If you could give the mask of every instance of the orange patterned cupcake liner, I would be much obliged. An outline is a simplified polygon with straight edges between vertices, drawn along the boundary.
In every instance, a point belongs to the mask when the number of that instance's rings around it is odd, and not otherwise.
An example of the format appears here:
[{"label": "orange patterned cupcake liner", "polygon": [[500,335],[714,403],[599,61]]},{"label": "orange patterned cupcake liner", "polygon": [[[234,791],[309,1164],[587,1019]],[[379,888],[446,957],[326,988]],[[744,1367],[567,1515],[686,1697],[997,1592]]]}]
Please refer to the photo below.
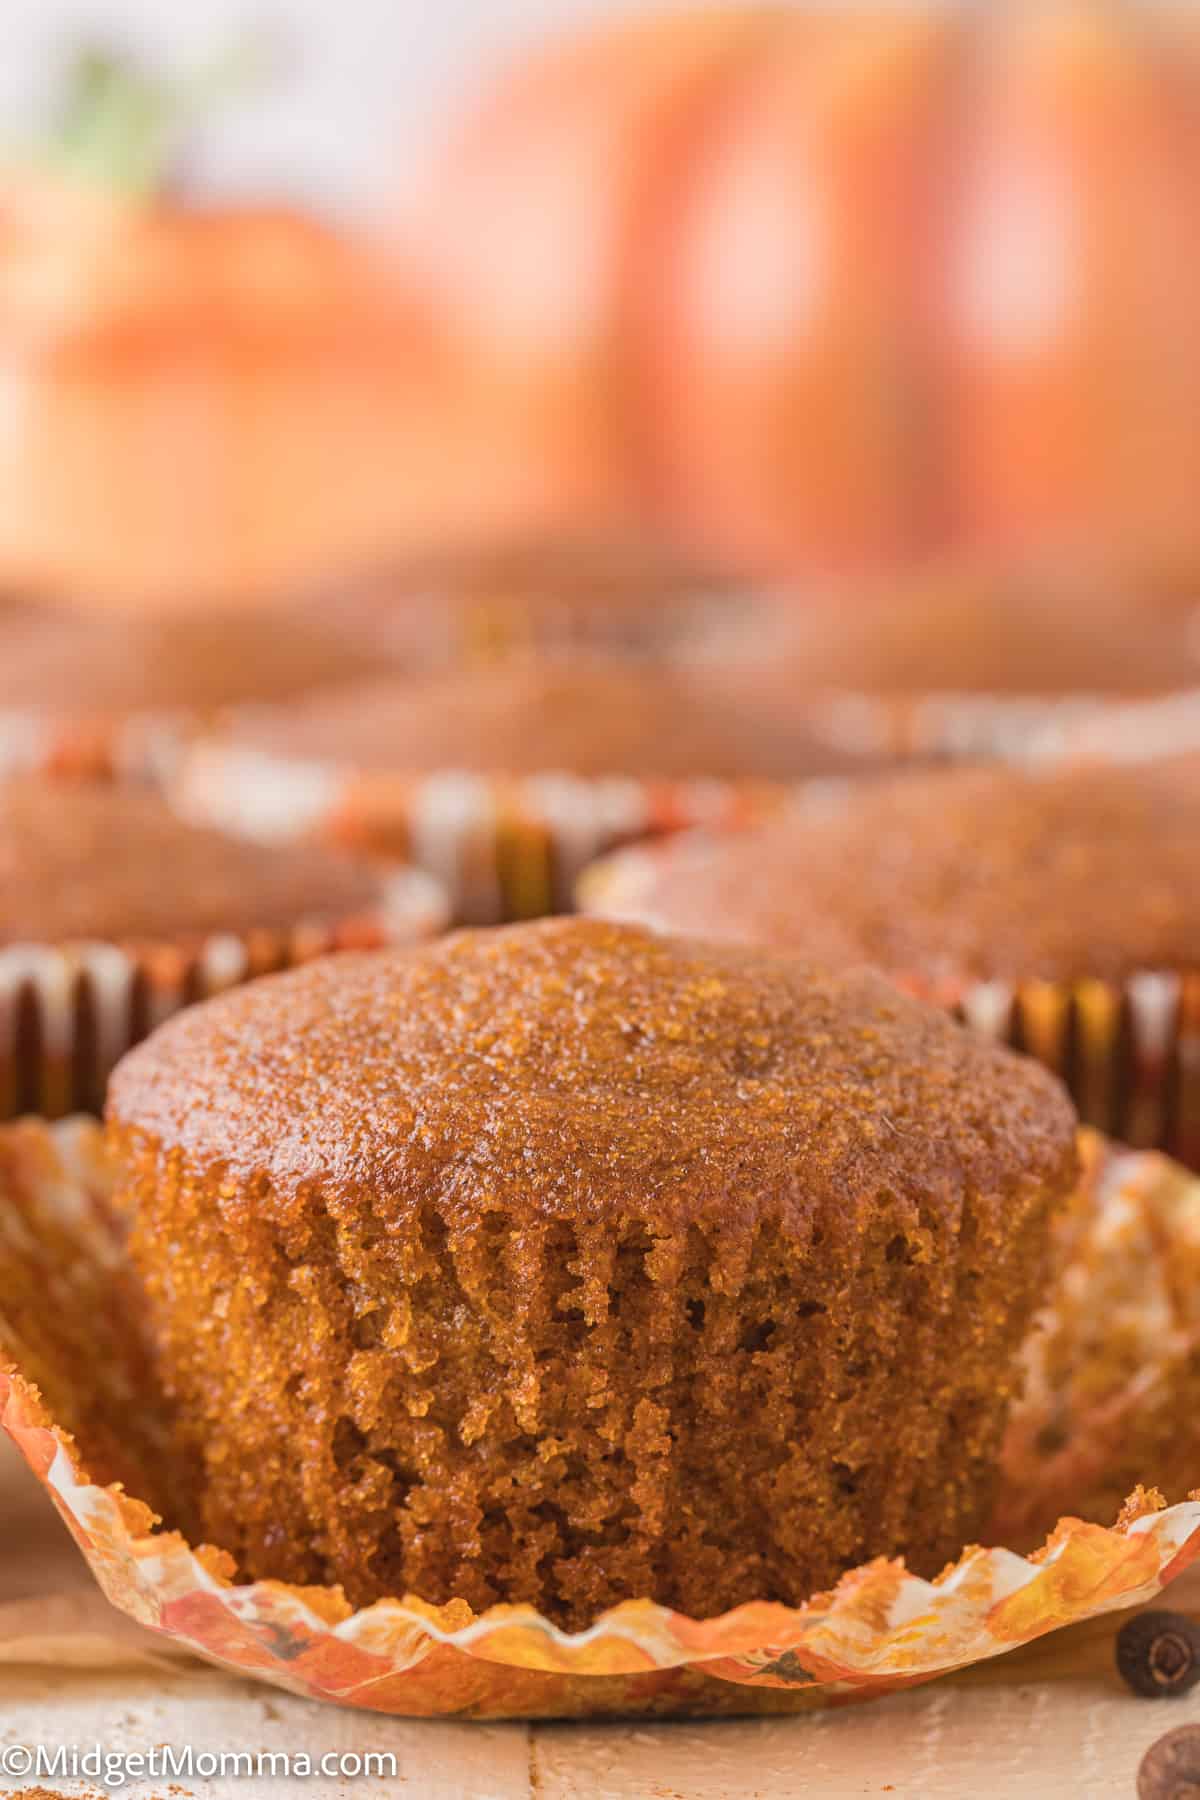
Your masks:
[{"label": "orange patterned cupcake liner", "polygon": [[1200,1478],[1200,1410],[1180,1404],[1200,1379],[1200,1283],[1190,1279],[1200,1252],[1200,1182],[1160,1156],[1116,1151],[1095,1136],[1084,1136],[1086,1176],[1060,1230],[1057,1288],[1027,1348],[1028,1388],[1008,1431],[997,1526],[1017,1547],[969,1547],[939,1578],[926,1582],[884,1558],[850,1571],[834,1589],[795,1609],[762,1601],[698,1622],[642,1598],[622,1603],[580,1633],[563,1632],[526,1606],[497,1606],[477,1616],[461,1601],[440,1608],[401,1596],[353,1613],[338,1590],[237,1583],[232,1562],[218,1549],[188,1546],[139,1495],[162,1490],[167,1428],[155,1408],[152,1358],[139,1336],[137,1288],[111,1211],[99,1127],[77,1119],[53,1128],[29,1120],[0,1131],[0,1420],[47,1488],[108,1597],[135,1619],[211,1660],[294,1692],[391,1714],[488,1717],[785,1711],[882,1695],[1012,1649],[1064,1626],[1148,1600],[1200,1555],[1200,1492],[1168,1507],[1154,1488],[1134,1481],[1112,1524],[1094,1523],[1131,1460],[1140,1458],[1144,1480]]},{"label": "orange patterned cupcake liner", "polygon": [[108,1073],[125,1051],[178,1009],[247,980],[340,949],[415,941],[436,935],[447,924],[447,907],[437,884],[421,871],[394,870],[386,879],[378,908],[341,919],[314,918],[285,927],[166,940],[85,941],[60,944],[11,944],[0,948],[0,1119],[29,1112],[53,1118],[78,1110],[99,1110]]},{"label": "orange patterned cupcake liner", "polygon": [[[897,976],[898,983],[916,996],[945,1007],[982,1034],[1039,1058],[1066,1082],[1083,1122],[1133,1147],[1166,1149],[1191,1166],[1200,1166],[1200,969],[1146,969],[1119,981],[1090,977],[1070,982],[1027,980],[972,982],[949,975],[936,982],[919,975]],[[655,918],[652,898],[664,855],[663,847],[633,845],[585,870],[575,893],[582,910],[670,929],[669,922]],[[705,854],[704,838],[674,842],[664,854],[681,859]]]},{"label": "orange patterned cupcake liner", "polygon": [[134,714],[61,716],[45,711],[0,708],[0,776],[31,773],[105,780],[124,778],[164,781],[178,763],[188,740],[208,722],[202,717],[182,711],[163,710]]},{"label": "orange patterned cupcake liner", "polygon": [[702,825],[717,828],[749,823],[786,805],[789,787],[771,782],[582,777],[553,773],[517,778],[449,771],[416,777],[362,772],[326,763],[281,758],[211,738],[190,747],[173,782],[174,801],[185,815],[269,841],[317,840],[388,858],[407,858],[433,874],[448,891],[455,918],[475,925],[531,917],[570,908],[575,883],[591,860],[626,843]]}]

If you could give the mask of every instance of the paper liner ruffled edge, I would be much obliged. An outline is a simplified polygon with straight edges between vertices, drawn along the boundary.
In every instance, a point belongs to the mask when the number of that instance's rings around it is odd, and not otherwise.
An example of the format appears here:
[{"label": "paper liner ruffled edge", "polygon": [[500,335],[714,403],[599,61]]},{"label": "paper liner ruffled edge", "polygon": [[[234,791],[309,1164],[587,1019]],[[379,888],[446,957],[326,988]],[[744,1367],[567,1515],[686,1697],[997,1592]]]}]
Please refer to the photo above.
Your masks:
[{"label": "paper liner ruffled edge", "polygon": [[1032,761],[1051,762],[1083,760],[1105,763],[1141,762],[1200,749],[1200,685],[1162,695],[1121,701],[1074,716],[1066,715],[1043,720],[1027,751]]},{"label": "paper liner ruffled edge", "polygon": [[170,786],[175,805],[187,816],[269,842],[314,839],[372,854],[405,857],[434,876],[449,893],[456,919],[480,925],[568,909],[577,879],[590,862],[623,844],[697,827],[721,828],[749,823],[787,805],[791,786],[770,781],[577,776],[549,771],[518,778],[450,770],[424,775],[361,772],[335,763],[286,758],[212,736],[195,740],[182,757]]},{"label": "paper liner ruffled edge", "polygon": [[[694,1621],[645,1599],[625,1602],[579,1633],[564,1632],[528,1607],[498,1606],[477,1617],[461,1602],[438,1608],[409,1596],[352,1612],[337,1589],[301,1589],[270,1581],[237,1586],[228,1557],[160,1529],[151,1509],[117,1485],[98,1486],[88,1476],[71,1437],[52,1420],[35,1389],[11,1363],[0,1367],[0,1422],[47,1488],[108,1598],[135,1620],[226,1666],[305,1695],[393,1713],[569,1716],[612,1709],[754,1710],[767,1691],[808,1703],[870,1698],[998,1654],[1066,1625],[1149,1600],[1200,1555],[1200,1495],[1168,1508],[1154,1491],[1136,1490],[1111,1528],[1063,1517],[1034,1555],[973,1547],[933,1582],[911,1575],[900,1562],[877,1560],[848,1573],[834,1590],[796,1609],[755,1602],[713,1619]],[[101,1165],[99,1127],[78,1120],[34,1129],[40,1180],[82,1200]],[[1120,1158],[1120,1185],[1181,1178],[1159,1157]]]},{"label": "paper liner ruffled edge", "polygon": [[[891,756],[898,764],[933,759],[957,762],[983,759],[1016,762],[1056,758],[1076,739],[1102,741],[1110,719],[1123,713],[1131,704],[1126,697],[1100,691],[1065,694],[993,693],[948,690],[890,694],[842,687],[816,691],[797,704],[816,731],[832,746],[848,753]],[[1178,695],[1192,719],[1200,706],[1200,691]],[[1146,702],[1148,710],[1160,703]]]},{"label": "paper liner ruffled edge", "polygon": [[166,780],[178,762],[188,739],[211,724],[210,713],[177,708],[161,708],[144,711],[71,715],[38,708],[0,707],[0,774],[34,773],[64,778]]}]

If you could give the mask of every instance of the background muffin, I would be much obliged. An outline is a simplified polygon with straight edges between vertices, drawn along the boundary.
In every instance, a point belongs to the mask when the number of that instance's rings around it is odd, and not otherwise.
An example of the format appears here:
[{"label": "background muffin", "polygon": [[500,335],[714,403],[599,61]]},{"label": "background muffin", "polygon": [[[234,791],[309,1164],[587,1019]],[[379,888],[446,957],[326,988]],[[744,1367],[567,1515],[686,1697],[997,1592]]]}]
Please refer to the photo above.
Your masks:
[{"label": "background muffin", "polygon": [[1169,690],[1200,674],[1200,645],[1194,608],[1149,605],[1090,586],[1080,593],[1057,591],[1052,601],[1041,588],[947,575],[897,599],[868,591],[857,596],[857,604],[814,602],[789,609],[786,628],[790,652],[786,673],[812,688],[852,689],[883,695],[994,694],[1048,698],[1096,694],[1124,696]]},{"label": "background muffin", "polygon": [[745,632],[750,603],[744,593],[733,593],[662,546],[542,542],[487,553],[444,553],[409,567],[404,577],[356,583],[336,600],[339,623],[405,666],[468,663],[534,651],[564,654],[616,654],[662,660],[678,655],[698,637],[706,639],[723,624],[735,636]]},{"label": "background muffin", "polygon": [[840,964],[869,961],[923,993],[962,1007],[975,1022],[1013,1038],[1071,1076],[1085,1118],[1138,1142],[1168,1141],[1191,1154],[1198,1117],[1191,1046],[1200,1016],[1200,756],[1120,767],[1093,765],[1025,772],[1002,767],[899,776],[840,791],[756,834],[681,845],[677,855],[629,855],[586,876],[581,890],[587,908],[685,930],[804,951]]},{"label": "background muffin", "polygon": [[1195,605],[1150,604],[1110,591],[1097,581],[1073,590],[1059,584],[990,580],[950,570],[892,592],[870,584],[832,595],[809,594],[776,608],[773,621],[762,611],[742,633],[716,628],[696,649],[729,693],[764,713],[803,717],[836,742],[901,757],[1021,757],[1037,733],[1104,713],[1124,699],[1172,694],[1200,680],[1200,633]]},{"label": "background muffin", "polygon": [[307,615],[211,612],[123,617],[26,606],[10,608],[0,616],[0,770],[34,766],[100,775],[119,770],[159,772],[170,764],[184,736],[228,706],[252,700],[285,701],[324,685],[361,677],[378,667],[379,653]]},{"label": "background muffin", "polygon": [[120,1065],[110,1092],[111,1133],[183,1446],[197,1468],[190,1534],[232,1550],[244,1575],[342,1584],[355,1605],[410,1590],[429,1601],[529,1601],[572,1627],[633,1594],[704,1616],[754,1598],[799,1602],[865,1556],[902,1551],[929,1574],[981,1526],[1012,1381],[1009,1367],[1040,1291],[1048,1214],[1074,1177],[1073,1113],[1052,1077],[962,1031],[867,972],[827,976],[791,958],[677,941],[593,921],[558,921],[453,937],[423,951],[340,958],[232,993],[173,1022]]},{"label": "background muffin", "polygon": [[313,697],[301,706],[245,709],[186,759],[177,794],[188,812],[269,836],[325,835],[350,846],[386,855],[409,855],[447,883],[460,917],[479,922],[569,907],[575,878],[589,858],[623,841],[696,823],[740,820],[772,810],[800,777],[875,768],[879,759],[836,750],[797,719],[766,718],[718,689],[707,675],[596,660],[519,659],[412,680],[393,678]]},{"label": "background muffin", "polygon": [[245,978],[346,944],[362,945],[426,935],[444,923],[443,899],[431,879],[408,869],[384,875],[327,851],[299,846],[271,849],[182,821],[148,788],[54,781],[27,775],[0,783],[0,1113],[98,1108],[108,1068],[131,1043],[178,1006]]}]

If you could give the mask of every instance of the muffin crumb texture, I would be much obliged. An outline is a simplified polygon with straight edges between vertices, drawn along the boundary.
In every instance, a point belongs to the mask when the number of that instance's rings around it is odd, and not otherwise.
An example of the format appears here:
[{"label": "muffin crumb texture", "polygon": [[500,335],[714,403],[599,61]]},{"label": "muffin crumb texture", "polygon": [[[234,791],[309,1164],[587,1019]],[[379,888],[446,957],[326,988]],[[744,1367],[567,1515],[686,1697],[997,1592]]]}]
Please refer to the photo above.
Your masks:
[{"label": "muffin crumb texture", "polygon": [[1042,1288],[1049,1214],[1075,1177],[1072,1112],[1053,1077],[968,1035],[864,971],[832,975],[755,950],[691,943],[597,921],[559,921],[450,938],[420,951],[342,957],[257,984],[182,1015],[121,1064],[109,1111],[163,1378],[176,1410],[179,1455],[202,1471],[177,1526],[234,1554],[242,1576],[341,1584],[354,1605],[410,1592],[431,1603],[528,1602],[573,1629],[622,1599],[646,1595],[699,1618],[753,1599],[799,1604],[867,1556],[903,1552],[916,1570],[933,1575],[984,1523],[1018,1347]]}]

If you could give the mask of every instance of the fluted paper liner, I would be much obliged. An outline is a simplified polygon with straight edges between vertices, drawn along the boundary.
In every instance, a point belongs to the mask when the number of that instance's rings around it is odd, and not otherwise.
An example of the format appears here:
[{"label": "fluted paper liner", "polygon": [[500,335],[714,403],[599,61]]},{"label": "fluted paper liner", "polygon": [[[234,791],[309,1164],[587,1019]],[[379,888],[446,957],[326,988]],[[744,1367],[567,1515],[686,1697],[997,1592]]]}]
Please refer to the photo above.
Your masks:
[{"label": "fluted paper liner", "polygon": [[1087,760],[1115,763],[1143,761],[1200,750],[1200,687],[1192,687],[1168,695],[1124,702],[1074,718],[1064,717],[1044,722],[1029,746],[1031,758],[1040,761]]},{"label": "fluted paper liner", "polygon": [[167,778],[180,758],[189,738],[212,723],[210,715],[179,709],[161,709],[139,712],[56,714],[53,710],[0,707],[0,777],[29,773],[96,779],[132,778],[161,780]]},{"label": "fluted paper liner", "polygon": [[405,857],[432,873],[447,889],[456,918],[479,925],[569,909],[576,880],[591,860],[625,843],[701,825],[718,828],[748,823],[784,805],[789,791],[785,784],[713,779],[586,778],[557,772],[513,778],[452,771],[416,776],[366,772],[326,762],[286,758],[212,737],[190,746],[173,781],[173,796],[182,813],[265,841],[318,840],[370,854]]},{"label": "fluted paper liner", "polygon": [[31,1111],[53,1118],[76,1110],[99,1110],[108,1073],[124,1052],[176,1010],[261,974],[295,965],[331,951],[421,940],[434,935],[447,924],[447,903],[436,883],[422,872],[398,869],[382,880],[379,906],[344,918],[313,918],[287,926],[158,940],[84,941],[61,944],[12,944],[0,947],[0,1119]]},{"label": "fluted paper liner", "polygon": [[139,1335],[138,1291],[111,1211],[99,1127],[76,1119],[53,1127],[31,1120],[0,1128],[0,1420],[45,1485],[109,1599],[135,1619],[218,1663],[297,1693],[388,1713],[484,1717],[778,1711],[877,1696],[1003,1652],[1067,1625],[1151,1598],[1200,1554],[1200,1494],[1168,1507],[1151,1481],[1186,1490],[1200,1477],[1200,1408],[1186,1403],[1200,1386],[1200,1182],[1160,1156],[1116,1151],[1096,1136],[1084,1136],[1086,1178],[1059,1229],[1058,1273],[1052,1302],[1027,1347],[1028,1389],[1008,1432],[996,1527],[1015,1547],[966,1547],[957,1563],[931,1583],[882,1558],[849,1572],[835,1589],[796,1609],[762,1601],[698,1622],[642,1598],[621,1604],[575,1635],[558,1629],[527,1606],[497,1606],[476,1617],[463,1602],[438,1607],[401,1596],[353,1613],[339,1591],[263,1582],[239,1586],[231,1559],[165,1529],[143,1495],[168,1508],[173,1469],[147,1347]]},{"label": "fluted paper liner", "polygon": [[[918,997],[943,1006],[982,1034],[1037,1057],[1065,1081],[1084,1122],[1133,1147],[1166,1149],[1191,1167],[1200,1167],[1200,968],[1146,968],[1118,981],[1093,977],[1067,982],[1027,979],[974,981],[949,973],[935,984],[920,975],[891,971],[897,982]],[[655,916],[654,892],[663,857],[704,860],[707,838],[699,833],[664,846],[629,846],[587,869],[576,889],[582,910],[616,918],[626,917],[658,929],[671,929],[670,921]],[[824,785],[834,806],[839,802],[835,785]]]}]

